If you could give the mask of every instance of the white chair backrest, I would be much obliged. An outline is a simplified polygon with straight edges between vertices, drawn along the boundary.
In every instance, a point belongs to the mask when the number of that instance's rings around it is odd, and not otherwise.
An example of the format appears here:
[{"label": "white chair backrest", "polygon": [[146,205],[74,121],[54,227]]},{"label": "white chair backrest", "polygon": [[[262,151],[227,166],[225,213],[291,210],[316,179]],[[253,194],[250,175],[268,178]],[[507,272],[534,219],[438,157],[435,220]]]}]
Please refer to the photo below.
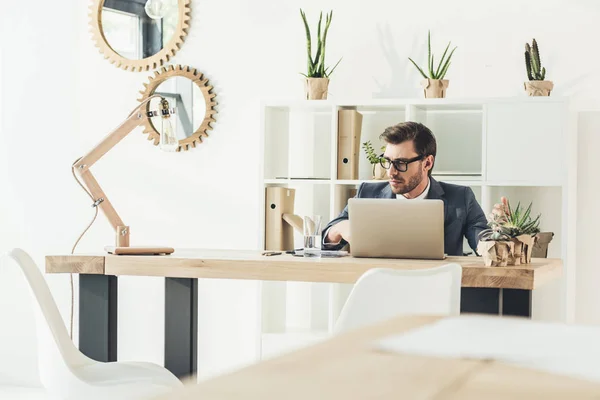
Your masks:
[{"label": "white chair backrest", "polygon": [[15,267],[14,263],[4,258],[0,262],[0,386],[12,386],[35,387],[41,386],[38,365],[38,350],[35,317],[35,310],[28,283],[20,269]]},{"label": "white chair backrest", "polygon": [[74,345],[69,336],[63,320],[48,286],[41,272],[31,257],[24,251],[20,249],[14,249],[8,254],[21,269],[29,285],[29,296],[33,297],[36,314],[36,324],[37,328],[39,368],[41,380],[46,386],[61,382],[62,377],[69,374],[73,367],[93,363],[93,361],[83,355]]},{"label": "white chair backrest", "polygon": [[414,270],[398,270],[386,268],[375,268],[368,271],[359,278],[349,296],[336,323],[334,332],[339,333],[386,320],[401,315],[415,314],[424,315],[458,315],[460,311],[460,298],[462,271],[461,265],[455,264],[448,264],[439,267]]}]

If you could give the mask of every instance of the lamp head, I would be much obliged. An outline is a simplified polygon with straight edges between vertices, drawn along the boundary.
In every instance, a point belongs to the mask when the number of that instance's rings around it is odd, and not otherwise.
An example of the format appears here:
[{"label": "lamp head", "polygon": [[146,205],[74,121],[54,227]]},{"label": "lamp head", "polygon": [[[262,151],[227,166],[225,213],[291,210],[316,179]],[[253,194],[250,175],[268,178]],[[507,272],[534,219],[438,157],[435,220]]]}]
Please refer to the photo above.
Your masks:
[{"label": "lamp head", "polygon": [[169,104],[167,100],[164,98],[162,96],[159,104],[159,108],[160,112],[162,118],[166,118],[164,119],[170,118]]},{"label": "lamp head", "polygon": [[164,0],[148,0],[145,4],[144,8],[148,16],[153,19],[159,19],[164,18],[167,14],[170,8],[168,2]]},{"label": "lamp head", "polygon": [[179,142],[178,141],[170,120],[171,117],[170,113],[175,111],[169,108],[169,104],[167,100],[162,96],[159,105],[159,111],[161,118],[162,131],[160,135],[160,146],[161,150],[166,151],[176,151],[179,146]]}]

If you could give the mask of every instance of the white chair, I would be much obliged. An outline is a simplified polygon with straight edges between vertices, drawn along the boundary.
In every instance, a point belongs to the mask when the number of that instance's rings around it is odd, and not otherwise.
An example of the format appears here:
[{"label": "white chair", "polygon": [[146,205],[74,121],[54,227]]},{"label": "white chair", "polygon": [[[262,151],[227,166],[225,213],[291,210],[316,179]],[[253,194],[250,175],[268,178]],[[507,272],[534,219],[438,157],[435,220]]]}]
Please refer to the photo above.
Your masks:
[{"label": "white chair", "polygon": [[163,367],[151,363],[121,362],[103,363],[92,360],[81,353],[69,338],[66,328],[44,277],[30,256],[21,249],[14,249],[8,254],[20,267],[25,276],[34,299],[37,314],[36,319],[38,342],[38,358],[40,379],[47,392],[56,398],[68,400],[73,399],[107,399],[112,400],[125,399],[129,400],[149,398],[182,386],[181,382],[171,373]]},{"label": "white chair", "polygon": [[460,300],[462,268],[459,264],[448,264],[439,267],[413,270],[400,270],[385,268],[372,268],[361,276],[350,293],[337,321],[333,333],[339,333],[375,323],[401,315],[413,314],[428,315],[458,315],[460,311]]},{"label": "white chair", "polygon": [[16,268],[3,268],[0,264],[0,399],[5,400],[25,399],[29,400],[50,399],[43,387],[39,376],[37,352],[37,340],[35,318],[32,298],[29,292],[29,286],[20,270]]}]

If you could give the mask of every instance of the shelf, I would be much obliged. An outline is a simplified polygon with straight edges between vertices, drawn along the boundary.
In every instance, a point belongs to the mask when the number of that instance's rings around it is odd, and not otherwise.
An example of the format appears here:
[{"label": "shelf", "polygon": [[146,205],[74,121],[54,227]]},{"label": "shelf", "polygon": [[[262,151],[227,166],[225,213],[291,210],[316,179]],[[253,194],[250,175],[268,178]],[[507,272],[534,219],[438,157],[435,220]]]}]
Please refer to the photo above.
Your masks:
[{"label": "shelf", "polygon": [[461,173],[452,172],[448,173],[434,173],[432,176],[435,180],[446,183],[467,186],[481,186],[484,184],[481,173]]},{"label": "shelf", "polygon": [[[383,144],[379,136],[386,128],[405,121],[414,121],[426,125],[436,137],[437,151],[433,178],[444,183],[465,186],[472,192],[486,216],[503,195],[513,204],[532,205],[532,213],[541,214],[541,229],[556,233],[548,255],[564,259],[567,270],[564,295],[560,299],[562,310],[572,307],[572,288],[574,280],[575,229],[573,220],[576,196],[571,189],[576,183],[576,136],[570,127],[569,98],[560,96],[542,97],[517,96],[490,98],[480,97],[462,98],[426,99],[422,97],[381,99],[350,97],[308,101],[301,99],[301,93],[294,99],[276,99],[263,102],[263,154],[265,166],[261,175],[263,187],[276,186],[295,190],[294,213],[298,215],[318,214],[330,219],[335,218],[355,195],[359,186],[364,183],[388,187],[388,180],[372,180],[373,167],[368,161],[362,143],[369,140],[377,151]],[[311,335],[300,332],[283,333],[287,319],[286,310],[297,300],[273,301],[264,297],[264,316],[269,322],[264,325],[270,333],[262,336],[265,352],[275,354],[304,344]],[[355,175],[346,174],[339,159],[350,158],[345,148],[338,154],[340,143],[338,110],[354,109],[362,114],[358,169]],[[311,304],[303,303],[303,321],[312,326],[316,314],[320,321],[313,325],[323,328],[322,315],[329,313],[329,323],[336,318],[343,301],[337,290],[330,289],[328,297],[310,291]],[[302,247],[302,235],[295,234],[294,246]],[[340,176],[353,176],[359,179],[336,179]],[[321,179],[301,178],[315,176]]]},{"label": "shelf", "polygon": [[[482,113],[484,105],[483,103],[461,103],[441,101],[429,101],[427,102],[419,102],[411,104],[416,108],[422,111],[429,112],[459,112],[463,113],[465,112],[472,113]],[[440,99],[429,99],[432,100],[442,100]]]},{"label": "shelf", "polygon": [[386,182],[387,184],[387,180],[336,180],[335,179],[334,184],[341,185],[358,185],[362,183],[377,183]]},{"label": "shelf", "polygon": [[[468,174],[440,175],[435,175],[434,173],[433,177],[435,180],[443,182],[468,186],[482,186],[484,183],[481,178],[481,175],[477,174],[473,174],[469,175]],[[387,180],[336,180],[332,183],[339,185],[357,185],[368,182],[370,183],[387,182]]]},{"label": "shelf", "polygon": [[267,108],[275,109],[283,111],[290,111],[294,110],[303,111],[331,112],[336,105],[333,101],[329,100],[269,100],[264,102],[263,101],[263,106]]},{"label": "shelf", "polygon": [[265,179],[263,184],[329,184],[332,182],[330,179],[316,178],[315,179],[309,178],[279,178],[277,179]]},{"label": "shelf", "polygon": [[285,185],[289,184],[289,181],[286,179],[264,179],[264,184],[267,185]]},{"label": "shelf", "polygon": [[511,186],[520,187],[562,187],[563,185],[562,183],[555,181],[535,181],[537,182],[531,181],[489,181],[484,183],[488,186],[505,187],[513,187]]},{"label": "shelf", "polygon": [[292,99],[276,99],[266,100],[262,103],[264,107],[286,111],[295,110],[306,110],[331,112],[334,107],[343,108],[358,108],[364,111],[392,111],[404,109],[410,105],[424,111],[431,111],[435,112],[442,111],[482,112],[485,105],[489,104],[516,103],[540,104],[565,102],[565,98],[560,96],[542,97],[515,96],[513,97],[489,98],[450,98],[436,99],[414,98],[364,99],[342,99],[314,100]]},{"label": "shelf", "polygon": [[482,174],[481,172],[477,171],[470,172],[450,171],[436,171],[431,173],[435,177],[456,177],[457,179],[461,179],[463,178],[468,179],[477,178],[481,178]]},{"label": "shelf", "polygon": [[380,112],[399,114],[405,113],[407,105],[405,104],[396,104],[392,103],[390,104],[359,104],[353,105],[337,105],[342,109],[355,109],[359,112],[366,114],[374,114]]},{"label": "shelf", "polygon": [[[551,182],[528,182],[524,181],[520,182],[487,182],[480,179],[471,179],[470,177],[454,176],[435,176],[434,174],[433,178],[440,182],[464,186],[483,186],[506,187],[561,187],[561,183]],[[333,183],[337,185],[359,185],[363,183],[367,183],[388,182],[385,180],[334,180]]]}]

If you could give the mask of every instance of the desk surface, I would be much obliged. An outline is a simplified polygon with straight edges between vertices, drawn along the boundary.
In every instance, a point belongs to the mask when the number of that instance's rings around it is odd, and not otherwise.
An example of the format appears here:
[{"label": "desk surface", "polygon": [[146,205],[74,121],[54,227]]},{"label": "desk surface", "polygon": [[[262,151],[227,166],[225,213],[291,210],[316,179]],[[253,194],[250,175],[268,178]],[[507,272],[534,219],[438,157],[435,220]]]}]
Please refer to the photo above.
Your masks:
[{"label": "desk surface", "polygon": [[533,290],[546,282],[558,278],[562,272],[562,261],[558,259],[533,259],[531,264],[507,267],[485,267],[481,258],[471,257],[449,257],[444,260],[423,260],[356,258],[351,257],[331,258],[303,258],[284,254],[276,256],[262,256],[260,251],[183,249],[167,256],[117,256],[108,254],[88,255],[46,255],[46,273],[68,273],[172,277],[179,278],[209,278],[344,283],[353,283],[370,268],[379,267],[402,269],[413,269],[428,268],[450,263],[459,263],[463,268],[462,287],[507,288]]},{"label": "desk surface", "polygon": [[370,346],[378,339],[403,332],[436,321],[437,317],[426,317],[412,316],[393,319],[384,323],[344,334],[313,346],[280,357],[261,362],[227,375],[222,376],[197,384],[191,383],[172,393],[155,400],[189,400],[193,399],[212,400],[242,399],[253,400],[276,399],[342,399],[346,400],[359,399],[437,399],[491,400],[498,399],[591,399],[600,397],[600,384],[507,365],[493,361],[427,357],[412,355],[387,353],[375,350]]}]

